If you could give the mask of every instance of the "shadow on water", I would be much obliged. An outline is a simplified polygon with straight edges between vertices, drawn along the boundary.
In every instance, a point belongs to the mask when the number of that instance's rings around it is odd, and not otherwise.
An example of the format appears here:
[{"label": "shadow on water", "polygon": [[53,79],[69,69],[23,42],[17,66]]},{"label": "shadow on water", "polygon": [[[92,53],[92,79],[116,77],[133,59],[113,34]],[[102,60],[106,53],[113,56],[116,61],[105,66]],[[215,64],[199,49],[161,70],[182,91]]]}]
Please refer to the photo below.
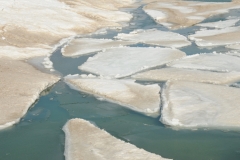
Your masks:
[{"label": "shadow on water", "polygon": [[[230,159],[233,160],[240,160],[240,133],[231,131],[227,132],[216,130],[175,130],[165,127],[159,120],[159,118],[153,118],[142,115],[120,106],[116,104],[105,101],[101,101],[93,96],[70,89],[64,82],[60,81],[51,89],[48,94],[44,94],[40,98],[21,120],[19,123],[10,128],[0,131],[0,160],[7,160],[31,159],[38,160],[63,160],[64,144],[64,135],[62,128],[67,121],[72,118],[82,118],[90,121],[94,123],[99,127],[107,131],[114,136],[146,150],[160,155],[167,158],[171,158],[177,160],[201,160],[205,159],[222,160]],[[54,68],[60,72],[64,76],[69,74],[83,73],[76,68],[85,62],[90,55],[77,58],[67,58],[62,56],[59,47],[51,58],[54,64]],[[162,28],[162,26],[158,25],[139,8],[134,11],[134,16],[137,20],[132,21],[133,28],[127,29],[123,30],[128,32],[134,29],[139,28],[157,27]],[[196,46],[193,45],[182,49],[191,54],[190,50],[195,50]],[[106,37],[113,37],[113,35],[103,35]],[[150,24],[150,26],[145,26],[144,22]],[[146,45],[138,44],[141,47],[146,47]],[[206,50],[198,49],[205,52]],[[138,22],[137,26],[133,26]]]}]

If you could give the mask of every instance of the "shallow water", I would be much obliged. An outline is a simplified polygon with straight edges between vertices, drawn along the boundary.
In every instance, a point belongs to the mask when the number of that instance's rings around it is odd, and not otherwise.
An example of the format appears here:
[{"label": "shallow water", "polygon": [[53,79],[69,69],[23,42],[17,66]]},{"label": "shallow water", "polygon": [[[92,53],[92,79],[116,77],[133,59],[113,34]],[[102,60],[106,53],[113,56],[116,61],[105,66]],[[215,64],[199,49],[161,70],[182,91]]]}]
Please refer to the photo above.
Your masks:
[{"label": "shallow water", "polygon": [[[31,159],[38,160],[60,160],[64,159],[64,142],[65,138],[62,129],[63,125],[71,118],[82,118],[90,121],[94,123],[99,127],[104,129],[116,137],[129,142],[139,147],[167,158],[172,158],[176,160],[201,160],[205,159],[220,160],[224,160],[228,159],[235,160],[240,160],[240,131],[204,130],[175,130],[166,127],[159,122],[159,118],[152,118],[137,113],[118,105],[104,101],[99,100],[93,96],[70,89],[64,82],[60,81],[54,86],[46,91],[21,120],[19,123],[10,128],[0,131],[0,160],[7,160]],[[83,56],[78,58],[67,58],[62,56],[59,47],[51,57],[54,64],[54,68],[61,73],[62,77],[68,74],[84,73],[76,68],[87,60],[87,58],[92,55]],[[157,28],[163,30],[168,30],[164,27],[157,24],[139,8],[134,11],[134,18],[129,26],[120,31],[127,33],[133,30],[142,28],[146,29],[151,28]],[[191,46],[180,49],[190,54],[195,54],[201,52],[209,53],[213,51],[225,51],[225,47],[220,47],[209,49],[199,48],[194,44]],[[113,38],[118,32],[110,29],[107,35],[89,36],[97,38]],[[175,31],[185,35],[193,32],[200,27],[189,27],[189,28]],[[147,47],[150,45],[137,44],[134,46]]]}]

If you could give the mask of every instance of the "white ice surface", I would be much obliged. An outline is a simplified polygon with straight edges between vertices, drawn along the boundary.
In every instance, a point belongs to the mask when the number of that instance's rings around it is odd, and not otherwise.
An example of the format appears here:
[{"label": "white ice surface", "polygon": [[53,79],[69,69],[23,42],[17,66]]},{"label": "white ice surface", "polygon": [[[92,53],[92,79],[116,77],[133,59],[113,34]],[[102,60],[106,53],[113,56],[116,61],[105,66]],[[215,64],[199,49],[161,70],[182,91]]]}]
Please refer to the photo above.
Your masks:
[{"label": "white ice surface", "polygon": [[162,95],[164,104],[161,113],[161,117],[160,121],[165,124],[175,127],[192,128],[204,127],[209,128],[240,128],[240,98],[239,100],[240,89],[236,88],[218,85],[191,82],[177,81],[168,81],[165,87]]},{"label": "white ice surface", "polygon": [[225,28],[233,26],[240,20],[238,19],[229,19],[231,20],[219,21],[215,22],[203,23],[197,24],[197,26],[205,27],[218,28],[222,29]]},{"label": "white ice surface", "polygon": [[151,116],[155,116],[154,117],[159,115],[160,105],[160,94],[159,96],[160,89],[159,85],[155,84],[151,85],[142,85],[134,82],[134,80],[120,80],[92,78],[87,77],[85,78],[79,78],[75,77],[73,78],[68,76],[64,78],[66,79],[65,80],[70,86],[74,86],[76,89],[105,99],[114,102],[138,112]]},{"label": "white ice surface", "polygon": [[171,61],[184,57],[185,53],[176,49],[162,48],[157,48],[125,47],[120,48],[116,48],[107,50],[105,52],[101,52],[90,58],[82,65],[78,68],[81,70],[94,73],[106,77],[114,77],[116,78],[125,77],[140,71],[150,68],[163,65]]},{"label": "white ice surface", "polygon": [[196,70],[177,68],[164,68],[160,69],[157,69],[144,72],[134,75],[131,77],[137,80],[150,81],[158,81],[179,80],[188,81],[199,82],[217,84],[229,84],[240,81],[240,72],[231,72],[227,73],[217,72],[206,71]]},{"label": "white ice surface", "polygon": [[202,54],[198,55],[188,56],[180,60],[175,61],[168,64],[167,65],[171,67],[178,68],[185,68],[192,69],[207,70],[221,72],[229,72],[233,71],[240,72],[240,58],[234,56],[223,54]]},{"label": "white ice surface", "polygon": [[189,35],[189,39],[194,40],[195,40],[195,43],[199,46],[207,46],[205,47],[211,46],[228,45],[238,43],[240,43],[240,27],[229,27],[222,29],[204,30],[198,31],[193,35]]},{"label": "white ice surface", "polygon": [[148,152],[133,145],[116,138],[105,131],[99,128],[87,121],[82,119],[71,119],[64,125],[63,130],[65,133],[65,151],[64,153],[66,160],[167,160],[158,155]]},{"label": "white ice surface", "polygon": [[120,47],[126,45],[134,44],[135,42],[126,41],[106,39],[101,39],[85,38],[82,38],[78,39],[74,39],[72,40],[62,48],[62,54],[65,56],[78,56],[83,55],[94,52],[104,50],[109,48],[113,48]]},{"label": "white ice surface", "polygon": [[147,30],[136,30],[127,34],[123,33],[119,33],[115,38],[123,40],[127,40],[144,43],[154,45],[155,45],[178,48],[190,45],[192,43],[188,41],[186,37],[177,33],[172,32],[162,31],[154,29],[151,29]]},{"label": "white ice surface", "polygon": [[226,48],[238,50],[240,50],[240,43],[236,44],[227,45]]}]

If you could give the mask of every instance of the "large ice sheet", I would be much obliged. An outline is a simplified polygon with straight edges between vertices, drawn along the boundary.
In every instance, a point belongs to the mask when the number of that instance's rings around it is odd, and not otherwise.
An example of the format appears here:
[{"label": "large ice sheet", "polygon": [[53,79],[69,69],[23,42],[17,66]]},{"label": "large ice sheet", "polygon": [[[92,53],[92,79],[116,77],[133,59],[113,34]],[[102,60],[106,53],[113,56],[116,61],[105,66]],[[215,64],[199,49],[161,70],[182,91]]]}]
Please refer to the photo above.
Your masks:
[{"label": "large ice sheet", "polygon": [[231,20],[219,21],[215,22],[203,23],[197,24],[197,26],[205,27],[218,28],[222,29],[225,28],[234,26],[239,20],[240,19],[229,19]]},{"label": "large ice sheet", "polygon": [[[40,0],[42,1],[34,0],[28,1],[22,0],[18,1],[12,0],[0,0],[0,8],[1,12],[0,17],[0,49],[5,51],[8,53],[1,53],[1,55],[11,53],[13,47],[15,49],[13,53],[17,53],[16,58],[23,59],[30,57],[39,56],[32,54],[28,51],[35,49],[35,53],[45,56],[51,53],[53,48],[61,39],[79,34],[83,34],[91,32],[103,27],[118,27],[123,25],[119,23],[129,21],[132,17],[132,15],[117,10],[122,7],[131,5],[134,1],[130,0],[123,1],[117,0],[113,1],[109,0],[90,1],[82,0],[74,0],[70,1],[66,0]],[[43,49],[44,52],[36,51]]]},{"label": "large ice sheet", "polygon": [[81,70],[94,73],[98,75],[117,78],[124,77],[128,76],[140,71],[145,70],[149,68],[163,65],[171,61],[184,57],[185,53],[176,49],[162,48],[157,48],[125,47],[120,48],[116,48],[107,50],[89,58],[84,64],[79,67]]},{"label": "large ice sheet", "polygon": [[149,0],[145,0],[145,3],[147,3],[147,5],[143,7],[143,10],[150,16],[158,23],[163,25],[171,29],[178,29],[184,27],[188,27],[198,23],[211,16],[219,14],[228,12],[231,9],[235,9],[240,8],[240,4],[236,1],[232,2],[227,2],[223,3],[217,2],[204,2],[190,1],[168,0],[159,0],[155,1]]},{"label": "large ice sheet", "polygon": [[157,69],[144,72],[134,75],[131,77],[137,80],[150,81],[158,81],[179,80],[188,81],[199,82],[217,84],[229,84],[240,81],[240,72],[231,72],[227,73],[217,72],[206,71],[196,70],[177,68],[165,68],[161,69]]},{"label": "large ice sheet", "polygon": [[226,28],[218,30],[219,29],[211,30],[204,30],[198,31],[194,34],[193,35],[189,35],[189,39],[194,40],[195,40],[195,43],[199,46],[213,46],[228,45],[238,43],[240,43],[240,27],[230,27]]},{"label": "large ice sheet", "polygon": [[240,43],[235,44],[227,45],[226,48],[238,50],[240,50]]},{"label": "large ice sheet", "polygon": [[146,151],[135,146],[131,144],[118,139],[114,137],[105,131],[98,128],[89,122],[85,120],[81,119],[72,119],[67,122],[63,128],[66,136],[65,143],[65,151],[64,153],[66,160],[134,160],[163,160],[166,158],[163,158],[159,155],[154,154]]},{"label": "large ice sheet", "polygon": [[240,70],[240,58],[238,58],[238,57],[225,54],[199,54],[197,55],[189,56],[177,61],[171,62],[168,64],[166,65],[176,68],[185,68],[192,69],[207,70],[221,72],[229,72],[234,71],[239,72]]},{"label": "large ice sheet", "polygon": [[240,128],[240,116],[239,118],[240,110],[240,98],[239,100],[240,89],[236,88],[218,85],[191,82],[177,81],[168,81],[164,89],[163,96],[163,100],[164,104],[161,113],[161,122],[167,125],[178,127],[195,128],[201,127],[218,128]]},{"label": "large ice sheet", "polygon": [[24,116],[28,109],[36,100],[41,92],[48,87],[52,85],[60,79],[53,75],[46,74],[39,71],[34,68],[30,65],[20,61],[13,60],[6,58],[0,58],[0,116],[0,129],[8,127],[18,122],[22,116]]},{"label": "large ice sheet", "polygon": [[160,94],[159,96],[160,89],[159,85],[155,84],[151,85],[141,85],[137,83],[134,82],[134,80],[121,80],[90,78],[74,78],[70,77],[66,77],[65,80],[70,86],[72,85],[76,87],[76,89],[105,99],[119,104],[138,112],[151,116],[157,116],[159,115],[160,105]]},{"label": "large ice sheet", "polygon": [[115,38],[123,40],[127,40],[144,43],[154,45],[155,45],[178,48],[190,45],[192,43],[188,41],[186,37],[177,33],[172,32],[162,31],[154,29],[151,29],[147,30],[136,30],[127,34],[123,33],[119,33]]},{"label": "large ice sheet", "polygon": [[82,38],[78,39],[74,39],[72,40],[66,45],[62,48],[62,54],[65,56],[70,56],[68,57],[75,56],[79,56],[87,54],[93,52],[104,50],[109,48],[113,48],[120,47],[126,45],[134,44],[135,42],[117,40],[105,39],[101,39],[85,38]]}]

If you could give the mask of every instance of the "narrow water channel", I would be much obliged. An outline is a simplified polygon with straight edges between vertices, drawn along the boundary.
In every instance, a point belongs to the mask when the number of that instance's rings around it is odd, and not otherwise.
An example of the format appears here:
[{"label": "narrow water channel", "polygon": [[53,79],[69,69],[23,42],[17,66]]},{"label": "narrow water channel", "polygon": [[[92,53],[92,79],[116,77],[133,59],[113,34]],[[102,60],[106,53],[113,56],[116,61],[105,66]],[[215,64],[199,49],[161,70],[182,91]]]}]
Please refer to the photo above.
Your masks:
[{"label": "narrow water channel", "polygon": [[[240,160],[240,131],[203,130],[174,130],[165,126],[159,122],[159,118],[152,118],[137,113],[118,105],[105,101],[99,100],[93,96],[70,89],[63,81],[59,81],[56,85],[43,92],[39,99],[21,120],[19,123],[10,128],[0,131],[0,160],[64,160],[64,143],[65,137],[61,127],[71,118],[82,118],[90,121],[111,134],[118,138],[131,143],[150,152],[155,153],[167,158],[171,158],[175,160],[224,160],[228,159],[235,160]],[[101,38],[113,38],[119,32],[123,32],[127,33],[135,29],[145,29],[156,28],[162,30],[168,30],[164,27],[157,24],[148,16],[144,13],[141,8],[132,11],[134,17],[129,26],[124,28],[120,31],[108,30],[108,34],[102,35],[92,35],[88,37]],[[82,72],[76,68],[86,61],[88,57],[93,55],[84,56],[73,58],[68,58],[61,56],[61,46],[53,54],[51,58],[54,64],[54,68],[64,76],[70,74],[81,74]],[[209,49],[196,47],[195,44],[181,49],[189,55],[204,52],[209,53],[213,51],[223,52],[227,50],[223,47],[213,48]],[[189,27],[189,28],[175,31],[177,32],[186,35],[195,31],[198,27]],[[213,21],[220,18],[217,16],[207,21]],[[144,47],[148,47],[148,45],[138,44],[135,46]],[[222,20],[227,17],[222,15]]]}]

